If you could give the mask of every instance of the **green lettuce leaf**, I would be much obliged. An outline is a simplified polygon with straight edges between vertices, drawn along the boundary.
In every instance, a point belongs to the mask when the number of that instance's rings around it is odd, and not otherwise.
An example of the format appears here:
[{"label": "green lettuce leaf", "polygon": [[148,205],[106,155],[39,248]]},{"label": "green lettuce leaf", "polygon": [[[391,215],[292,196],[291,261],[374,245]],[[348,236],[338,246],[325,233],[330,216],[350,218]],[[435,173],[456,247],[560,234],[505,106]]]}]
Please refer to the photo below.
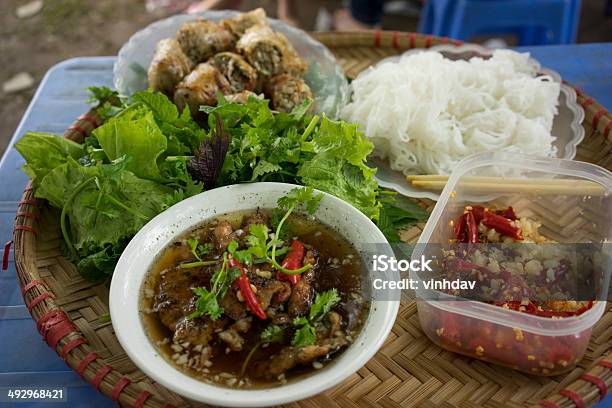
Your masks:
[{"label": "green lettuce leaf", "polygon": [[85,155],[85,150],[83,146],[69,140],[52,134],[39,132],[27,132],[14,146],[26,161],[26,163],[23,168],[25,172],[33,181],[34,187],[38,187],[43,177],[56,167],[65,163],[68,157],[78,159]]},{"label": "green lettuce leaf", "polygon": [[93,135],[98,139],[100,145],[111,162],[126,155],[130,157],[128,169],[139,177],[159,181],[162,177],[157,163],[158,159],[167,148],[167,140],[155,121],[151,111],[140,107],[133,107],[114,117],[104,124],[93,131]]},{"label": "green lettuce leaf", "polygon": [[182,155],[189,154],[197,148],[203,139],[206,133],[192,117],[188,107],[185,108],[180,114],[175,104],[165,95],[159,92],[145,91],[135,93],[132,97],[133,102],[146,107],[152,112],[155,120],[163,134],[168,138],[168,144],[167,155]]},{"label": "green lettuce leaf", "polygon": [[93,249],[102,248],[108,244],[115,244],[125,237],[134,234],[147,222],[173,202],[172,189],[150,180],[140,179],[127,170],[125,161],[119,161],[114,163],[92,167],[82,167],[72,161],[56,168],[45,177],[37,193],[38,197],[46,199],[58,208],[62,208],[76,186],[93,177],[94,181],[75,196],[70,206],[68,215],[71,229],[71,240],[77,250],[84,249],[89,252]]}]

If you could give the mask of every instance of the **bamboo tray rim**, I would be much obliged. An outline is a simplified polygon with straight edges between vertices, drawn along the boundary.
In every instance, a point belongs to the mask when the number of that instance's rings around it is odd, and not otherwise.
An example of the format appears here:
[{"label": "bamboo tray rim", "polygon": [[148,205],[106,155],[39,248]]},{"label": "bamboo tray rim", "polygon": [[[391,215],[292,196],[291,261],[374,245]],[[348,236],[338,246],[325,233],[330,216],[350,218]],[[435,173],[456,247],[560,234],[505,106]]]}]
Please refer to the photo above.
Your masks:
[{"label": "bamboo tray rim", "polygon": [[[17,210],[13,236],[15,265],[25,304],[36,323],[39,332],[47,344],[74,370],[103,394],[124,406],[173,407],[165,399],[130,379],[129,375],[114,369],[111,363],[97,354],[81,328],[72,321],[41,275],[36,261],[38,228],[40,224],[39,211],[43,203],[35,198],[31,182],[26,185]],[[363,32],[313,33],[314,37],[330,48],[350,48],[359,47],[371,50],[403,50],[411,48],[426,48],[441,43],[464,44],[460,41],[413,33],[378,31]],[[545,407],[584,406],[586,400],[590,405],[612,385],[612,356],[608,348],[584,375],[571,377],[562,384],[566,387],[559,393],[549,393],[539,404]],[[612,123],[612,117],[606,109],[575,86],[580,103],[588,114],[585,120],[589,122],[594,130],[609,140]],[[100,120],[95,111],[91,110],[86,114],[82,115],[66,130],[65,137],[80,142],[96,127],[100,125]],[[581,393],[571,390],[577,383],[580,387]],[[396,323],[402,318],[399,314]]]}]

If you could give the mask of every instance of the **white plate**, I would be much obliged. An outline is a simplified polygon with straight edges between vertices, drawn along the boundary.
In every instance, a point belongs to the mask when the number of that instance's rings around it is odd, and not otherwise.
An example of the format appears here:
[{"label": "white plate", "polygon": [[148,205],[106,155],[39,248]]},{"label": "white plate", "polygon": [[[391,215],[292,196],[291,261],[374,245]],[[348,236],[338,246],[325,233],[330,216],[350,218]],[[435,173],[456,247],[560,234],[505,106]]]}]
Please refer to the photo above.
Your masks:
[{"label": "white plate", "polygon": [[[210,11],[194,14],[186,14],[176,15],[153,23],[133,35],[120,49],[113,71],[115,88],[123,95],[130,95],[135,92],[145,90],[148,86],[147,71],[154,54],[155,48],[159,40],[173,36],[184,22],[194,20],[200,17],[214,21],[218,21],[236,16],[240,12],[229,10]],[[309,67],[304,79],[312,90],[315,97],[315,108],[317,112],[325,113],[334,119],[348,100],[348,83],[342,69],[331,52],[322,44],[300,29],[290,26],[279,20],[268,18],[269,23],[275,31],[283,33],[292,44],[303,59],[308,63]]]},{"label": "white plate", "polygon": [[[363,366],[380,348],[394,324],[399,305],[399,301],[372,301],[369,314],[360,334],[351,346],[322,369],[308,376],[274,388],[247,390],[232,389],[213,385],[197,380],[176,369],[160,355],[145,333],[139,312],[139,300],[143,281],[158,254],[179,236],[207,219],[232,211],[248,210],[258,208],[274,208],[278,199],[297,186],[280,183],[254,183],[225,186],[199,194],[178,203],[157,216],[143,227],[130,242],[120,257],[112,278],[109,302],[112,325],[120,343],[130,358],[142,371],[167,388],[190,399],[216,405],[243,407],[266,406],[288,403],[315,395],[343,381]],[[324,192],[324,196],[314,217],[336,230],[361,252],[368,251],[368,244],[376,243],[379,254],[393,256],[392,250],[384,236],[368,217],[347,203]],[[396,272],[390,272],[389,279],[398,280],[400,275]]]},{"label": "white plate", "polygon": [[[562,83],[560,75],[556,72],[542,67],[535,59],[530,58],[530,63],[537,67],[537,71],[543,74],[551,76],[555,81],[561,83],[559,99],[558,112],[554,119],[551,134],[557,138],[553,144],[557,149],[558,155],[555,157],[570,160],[575,158],[577,146],[584,139],[585,131],[581,124],[584,119],[584,110],[577,102],[574,89]],[[405,177],[401,172],[392,170],[387,161],[377,158],[371,158],[367,164],[378,168],[376,178],[380,186],[394,190],[403,195],[415,198],[426,198],[436,200],[440,197],[439,193],[413,187],[406,181]],[[425,49],[412,49],[400,55],[386,58],[378,62],[376,66],[386,63],[399,61],[403,57],[421,52],[436,51],[440,52],[450,59],[468,59],[472,57],[489,57],[494,51],[475,44],[466,44],[458,46],[448,44],[444,44]]]}]

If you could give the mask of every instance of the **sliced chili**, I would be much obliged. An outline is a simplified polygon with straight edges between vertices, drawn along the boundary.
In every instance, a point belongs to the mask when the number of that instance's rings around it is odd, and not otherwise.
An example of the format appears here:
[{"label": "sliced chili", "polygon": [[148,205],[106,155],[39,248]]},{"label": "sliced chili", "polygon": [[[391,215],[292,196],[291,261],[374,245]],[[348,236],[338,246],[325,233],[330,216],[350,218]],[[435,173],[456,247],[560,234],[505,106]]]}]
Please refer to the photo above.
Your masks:
[{"label": "sliced chili", "polygon": [[466,215],[466,221],[468,233],[468,242],[471,243],[478,243],[479,241],[478,228],[478,224],[476,223],[473,211],[469,211]]},{"label": "sliced chili", "polygon": [[518,218],[512,206],[510,206],[507,208],[502,210],[498,210],[494,211],[494,213],[503,217],[509,219],[513,221],[517,220]]},{"label": "sliced chili", "polygon": [[471,211],[473,213],[476,224],[477,225],[481,222],[484,216],[485,208],[484,206],[478,205],[473,205]]},{"label": "sliced chili", "polygon": [[516,240],[523,240],[520,228],[517,227],[511,224],[510,220],[502,216],[493,213],[487,210],[484,214],[482,222],[486,227],[491,228],[498,232],[501,235],[510,237]]},{"label": "sliced chili", "polygon": [[[305,249],[303,244],[298,240],[293,240],[291,244],[291,248],[282,263],[281,266],[286,269],[291,270],[297,270],[303,266],[303,261],[305,253]],[[277,275],[277,279],[290,282],[292,285],[296,285],[299,281],[302,276],[298,274],[294,275],[288,275],[278,270]]]},{"label": "sliced chili", "polygon": [[265,320],[267,316],[266,315],[250,285],[249,279],[246,274],[246,268],[236,259],[230,254],[228,254],[228,260],[230,267],[237,268],[240,272],[240,276],[236,280],[238,286],[247,306],[253,314],[255,314],[260,320]]},{"label": "sliced chili", "polygon": [[455,237],[459,243],[466,243],[467,241],[466,220],[467,214],[462,214],[457,221],[454,227],[454,231]]}]

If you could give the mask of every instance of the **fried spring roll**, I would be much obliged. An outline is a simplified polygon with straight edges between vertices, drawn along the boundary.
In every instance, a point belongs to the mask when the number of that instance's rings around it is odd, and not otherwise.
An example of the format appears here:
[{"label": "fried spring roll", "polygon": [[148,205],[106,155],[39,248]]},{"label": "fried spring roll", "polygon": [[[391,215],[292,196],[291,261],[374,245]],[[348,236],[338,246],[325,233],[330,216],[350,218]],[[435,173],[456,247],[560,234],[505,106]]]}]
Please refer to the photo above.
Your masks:
[{"label": "fried spring roll", "polygon": [[183,52],[175,39],[169,38],[160,40],[156,46],[156,50],[148,70],[148,79],[149,85],[153,90],[162,92],[169,96],[173,95],[175,87],[193,68],[193,63]]},{"label": "fried spring roll", "polygon": [[200,19],[188,22],[183,24],[176,34],[176,38],[184,53],[196,63],[203,62],[219,52],[230,50],[235,45],[235,37],[229,30],[211,21]]},{"label": "fried spring roll", "polygon": [[267,85],[266,88],[267,93],[270,97],[272,109],[282,112],[290,112],[297,106],[303,103],[304,100],[309,99],[313,99],[313,93],[303,79],[292,76],[288,74],[282,74],[272,78]]},{"label": "fried spring roll", "polygon": [[239,15],[233,18],[222,20],[220,23],[221,26],[229,30],[238,38],[242,36],[247,29],[257,24],[262,24],[267,25],[267,17],[263,8],[258,8],[249,12],[239,14]]},{"label": "fried spring roll", "polygon": [[295,76],[302,77],[306,72],[308,68],[307,64],[299,55],[295,49],[283,33],[276,33],[277,38],[285,45],[286,54],[284,56],[284,67],[283,72]]},{"label": "fried spring roll", "polygon": [[238,93],[244,90],[251,91],[255,88],[257,81],[257,72],[243,57],[238,54],[230,52],[223,52],[217,54],[209,60],[209,63],[216,67],[226,78],[229,82],[232,93]]},{"label": "fried spring roll", "polygon": [[227,80],[215,67],[208,63],[201,63],[177,85],[174,95],[174,102],[181,110],[187,105],[193,115],[198,115],[200,105],[213,106],[217,105],[217,92],[224,94],[230,93],[230,86]]},{"label": "fried spring roll", "polygon": [[251,96],[258,99],[262,99],[264,95],[259,95],[253,92],[248,90],[245,90],[241,92],[228,95],[225,96],[225,99],[229,102],[235,103],[246,104]]},{"label": "fried spring roll", "polygon": [[294,48],[285,37],[281,34],[276,33],[267,25],[258,24],[248,29],[236,44],[236,48],[257,71],[261,76],[270,77],[282,73],[290,73],[298,76],[303,74],[306,70],[306,65],[297,54]]}]

